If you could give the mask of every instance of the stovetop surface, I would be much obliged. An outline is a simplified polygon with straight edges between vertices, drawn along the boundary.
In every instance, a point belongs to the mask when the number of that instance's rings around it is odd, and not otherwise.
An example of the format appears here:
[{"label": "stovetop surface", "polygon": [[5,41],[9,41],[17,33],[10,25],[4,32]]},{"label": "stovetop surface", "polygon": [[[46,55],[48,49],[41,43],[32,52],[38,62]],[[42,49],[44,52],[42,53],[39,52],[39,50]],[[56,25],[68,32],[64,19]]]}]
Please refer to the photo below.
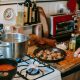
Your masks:
[{"label": "stovetop surface", "polygon": [[[38,80],[40,78],[55,72],[55,69],[54,69],[47,64],[39,61],[36,59],[31,58],[27,56],[24,56],[26,57],[22,57],[24,58],[20,60],[22,61],[19,61],[17,68],[17,73],[12,80]],[[30,74],[29,75],[29,73],[30,73]]]}]

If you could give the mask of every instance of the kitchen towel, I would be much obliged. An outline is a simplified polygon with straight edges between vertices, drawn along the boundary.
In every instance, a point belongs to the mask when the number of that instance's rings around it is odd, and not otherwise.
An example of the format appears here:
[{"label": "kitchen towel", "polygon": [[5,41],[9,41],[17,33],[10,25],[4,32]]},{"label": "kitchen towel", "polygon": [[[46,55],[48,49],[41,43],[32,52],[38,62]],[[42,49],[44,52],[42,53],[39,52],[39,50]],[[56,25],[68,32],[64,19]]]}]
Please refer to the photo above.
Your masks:
[{"label": "kitchen towel", "polygon": [[69,0],[67,3],[67,8],[71,11],[69,12],[74,13],[76,9],[76,5],[77,1],[75,0]]}]

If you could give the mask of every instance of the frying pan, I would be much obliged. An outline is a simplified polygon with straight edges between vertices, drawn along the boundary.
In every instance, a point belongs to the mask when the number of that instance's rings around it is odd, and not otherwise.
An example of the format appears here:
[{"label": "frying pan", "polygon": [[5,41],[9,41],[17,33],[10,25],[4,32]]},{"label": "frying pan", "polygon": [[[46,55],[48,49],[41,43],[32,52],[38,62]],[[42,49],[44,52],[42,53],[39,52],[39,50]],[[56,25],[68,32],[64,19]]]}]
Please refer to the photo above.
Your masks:
[{"label": "frying pan", "polygon": [[[41,61],[49,63],[56,62],[58,62],[65,59],[66,53],[64,50],[54,47],[54,48],[49,47],[45,47],[43,48],[37,48],[33,53],[35,56],[36,57]],[[41,51],[42,50],[48,50],[61,53],[61,58],[49,60],[46,60],[39,57],[37,57],[37,53]],[[54,54],[54,53],[53,52],[53,54]],[[56,52],[56,54],[57,54],[57,53]]]}]

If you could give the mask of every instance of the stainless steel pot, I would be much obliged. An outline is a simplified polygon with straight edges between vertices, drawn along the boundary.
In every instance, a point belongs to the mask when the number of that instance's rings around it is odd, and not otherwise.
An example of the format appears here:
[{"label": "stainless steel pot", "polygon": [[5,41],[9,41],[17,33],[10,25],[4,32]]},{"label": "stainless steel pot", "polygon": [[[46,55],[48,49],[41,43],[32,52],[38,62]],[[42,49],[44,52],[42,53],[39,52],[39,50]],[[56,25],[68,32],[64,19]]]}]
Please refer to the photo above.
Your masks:
[{"label": "stainless steel pot", "polygon": [[17,58],[22,57],[22,56],[25,52],[26,49],[27,51],[27,43],[26,45],[28,38],[28,37],[23,34],[19,33],[12,33],[8,34],[4,34],[0,42],[1,42],[0,45],[0,54],[4,55],[5,58]]}]

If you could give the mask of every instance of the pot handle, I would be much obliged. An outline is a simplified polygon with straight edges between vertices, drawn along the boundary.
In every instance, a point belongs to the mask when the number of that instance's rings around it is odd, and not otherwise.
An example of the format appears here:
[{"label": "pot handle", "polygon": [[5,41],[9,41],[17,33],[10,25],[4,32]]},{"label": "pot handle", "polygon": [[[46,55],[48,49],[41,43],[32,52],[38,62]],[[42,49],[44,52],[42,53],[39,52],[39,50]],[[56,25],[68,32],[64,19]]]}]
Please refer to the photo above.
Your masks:
[{"label": "pot handle", "polygon": [[2,44],[4,44],[3,45],[0,45],[0,47],[9,47],[9,45],[5,45],[5,44],[2,43],[6,43],[0,40],[0,44]]}]

